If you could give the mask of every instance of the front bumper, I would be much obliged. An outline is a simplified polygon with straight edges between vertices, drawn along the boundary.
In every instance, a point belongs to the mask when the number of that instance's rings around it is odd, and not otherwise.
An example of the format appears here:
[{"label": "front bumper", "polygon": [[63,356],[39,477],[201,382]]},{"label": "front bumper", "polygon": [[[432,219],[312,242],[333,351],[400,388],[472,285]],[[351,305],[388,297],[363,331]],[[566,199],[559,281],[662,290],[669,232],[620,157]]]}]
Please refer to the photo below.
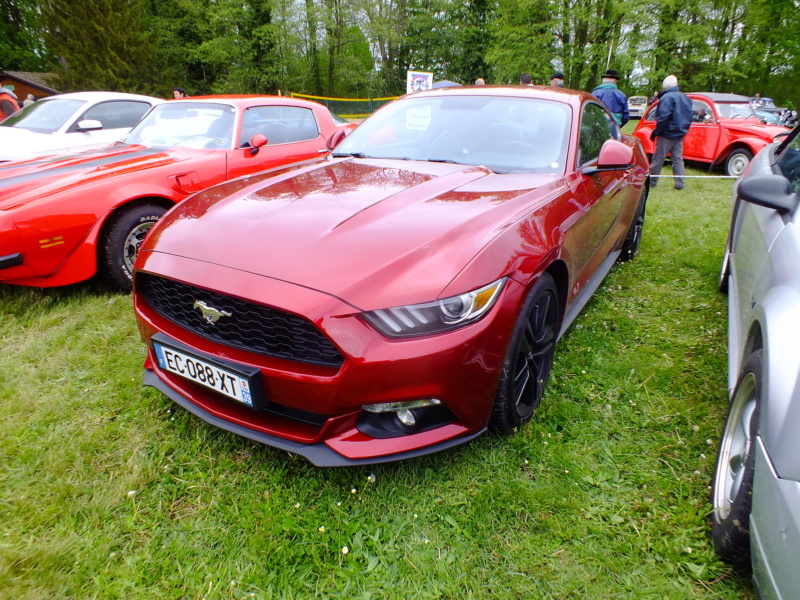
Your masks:
[{"label": "front bumper", "polygon": [[[445,334],[402,340],[385,338],[365,322],[351,306],[313,290],[213,265],[195,265],[189,260],[172,257],[165,261],[146,256],[145,270],[199,287],[202,281],[212,281],[227,294],[258,303],[259,298],[269,299],[270,306],[305,317],[333,341],[345,359],[340,367],[309,364],[263,355],[215,343],[178,326],[150,308],[138,292],[133,296],[141,337],[148,345],[145,381],[197,416],[214,425],[256,441],[301,455],[319,466],[339,466],[394,461],[430,453],[467,442],[486,430],[506,349],[525,291],[523,287],[510,280],[494,308],[478,322]],[[158,332],[201,357],[216,358],[259,371],[267,403],[266,410],[255,410],[160,368],[150,340]],[[436,425],[400,435],[369,435],[359,422],[363,405],[410,401],[438,398],[453,417]]]}]

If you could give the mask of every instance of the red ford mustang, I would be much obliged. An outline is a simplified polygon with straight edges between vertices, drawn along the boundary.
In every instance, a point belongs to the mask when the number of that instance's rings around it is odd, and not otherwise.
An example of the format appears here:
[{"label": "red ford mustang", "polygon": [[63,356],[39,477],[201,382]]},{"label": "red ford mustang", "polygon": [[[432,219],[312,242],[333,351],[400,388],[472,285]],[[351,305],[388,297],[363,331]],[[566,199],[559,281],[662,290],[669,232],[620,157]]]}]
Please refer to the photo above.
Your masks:
[{"label": "red ford mustang", "polygon": [[557,342],[617,259],[628,260],[637,252],[644,218],[648,164],[636,138],[622,135],[607,111],[587,93],[528,87],[483,87],[436,90],[409,95],[382,108],[339,144],[330,158],[317,165],[286,168],[269,177],[255,176],[213,188],[176,207],[155,227],[142,246],[134,276],[134,301],[141,335],[148,348],[144,381],[208,422],[251,439],[305,456],[316,465],[329,466],[390,461],[425,454],[468,441],[488,428],[509,432],[531,417],[543,394]]},{"label": "red ford mustang", "polygon": [[350,124],[336,124],[325,106],[292,98],[228,96],[172,101],[155,107],[122,142],[103,149],[66,156],[55,156],[0,165],[0,282],[41,287],[61,286],[88,279],[99,270],[115,288],[130,291],[132,266],[141,240],[156,221],[176,203],[207,187],[255,172],[304,160],[318,161],[321,154],[328,154],[328,140],[356,127]]}]

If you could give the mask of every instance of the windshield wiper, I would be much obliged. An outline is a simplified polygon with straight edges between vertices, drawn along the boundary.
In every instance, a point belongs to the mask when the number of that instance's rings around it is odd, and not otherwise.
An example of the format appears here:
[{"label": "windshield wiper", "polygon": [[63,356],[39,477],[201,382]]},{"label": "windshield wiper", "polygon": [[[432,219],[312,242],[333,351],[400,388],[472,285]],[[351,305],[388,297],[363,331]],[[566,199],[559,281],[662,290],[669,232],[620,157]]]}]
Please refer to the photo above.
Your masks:
[{"label": "windshield wiper", "polygon": [[345,152],[337,152],[330,155],[335,158],[343,157],[366,158],[371,158],[364,153],[358,152],[349,153]]},{"label": "windshield wiper", "polygon": [[445,163],[454,164],[462,164],[450,159],[441,159],[429,158],[428,157],[427,162]]}]

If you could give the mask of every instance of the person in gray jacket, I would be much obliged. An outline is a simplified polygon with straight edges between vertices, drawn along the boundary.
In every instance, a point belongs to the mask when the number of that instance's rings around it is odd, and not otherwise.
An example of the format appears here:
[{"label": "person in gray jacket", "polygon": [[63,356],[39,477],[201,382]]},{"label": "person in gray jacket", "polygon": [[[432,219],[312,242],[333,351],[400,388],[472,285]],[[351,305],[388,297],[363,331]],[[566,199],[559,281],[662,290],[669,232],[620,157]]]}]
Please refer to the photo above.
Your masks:
[{"label": "person in gray jacket", "polygon": [[668,75],[663,82],[663,88],[659,95],[659,100],[656,109],[656,124],[650,136],[651,140],[656,140],[656,146],[650,169],[650,187],[655,189],[667,154],[671,155],[674,177],[674,189],[679,190],[685,189],[684,177],[685,173],[683,158],[683,139],[688,132],[692,121],[692,101],[679,90],[677,79],[675,75]]}]

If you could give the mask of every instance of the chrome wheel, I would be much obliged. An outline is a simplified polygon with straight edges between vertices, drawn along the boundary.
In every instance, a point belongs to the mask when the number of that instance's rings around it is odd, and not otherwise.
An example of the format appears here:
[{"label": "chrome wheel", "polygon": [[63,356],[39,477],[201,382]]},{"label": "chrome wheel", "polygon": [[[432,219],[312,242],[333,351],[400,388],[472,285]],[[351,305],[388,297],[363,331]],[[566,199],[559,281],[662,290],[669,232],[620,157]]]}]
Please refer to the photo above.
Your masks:
[{"label": "chrome wheel", "polygon": [[751,452],[753,416],[757,407],[756,380],[752,373],[748,373],[741,383],[733,402],[729,419],[722,438],[718,460],[719,468],[716,474],[713,503],[715,517],[719,523],[728,518],[733,503],[740,491],[745,474],[747,459]]},{"label": "chrome wheel", "polygon": [[133,272],[133,266],[139,251],[140,246],[146,235],[155,223],[151,221],[138,224],[132,229],[127,236],[124,242],[123,253],[123,258],[125,266],[129,272]]},{"label": "chrome wheel", "polygon": [[726,162],[726,168],[728,175],[738,177],[745,171],[752,158],[752,154],[745,150],[740,149],[732,152],[729,156]]}]

